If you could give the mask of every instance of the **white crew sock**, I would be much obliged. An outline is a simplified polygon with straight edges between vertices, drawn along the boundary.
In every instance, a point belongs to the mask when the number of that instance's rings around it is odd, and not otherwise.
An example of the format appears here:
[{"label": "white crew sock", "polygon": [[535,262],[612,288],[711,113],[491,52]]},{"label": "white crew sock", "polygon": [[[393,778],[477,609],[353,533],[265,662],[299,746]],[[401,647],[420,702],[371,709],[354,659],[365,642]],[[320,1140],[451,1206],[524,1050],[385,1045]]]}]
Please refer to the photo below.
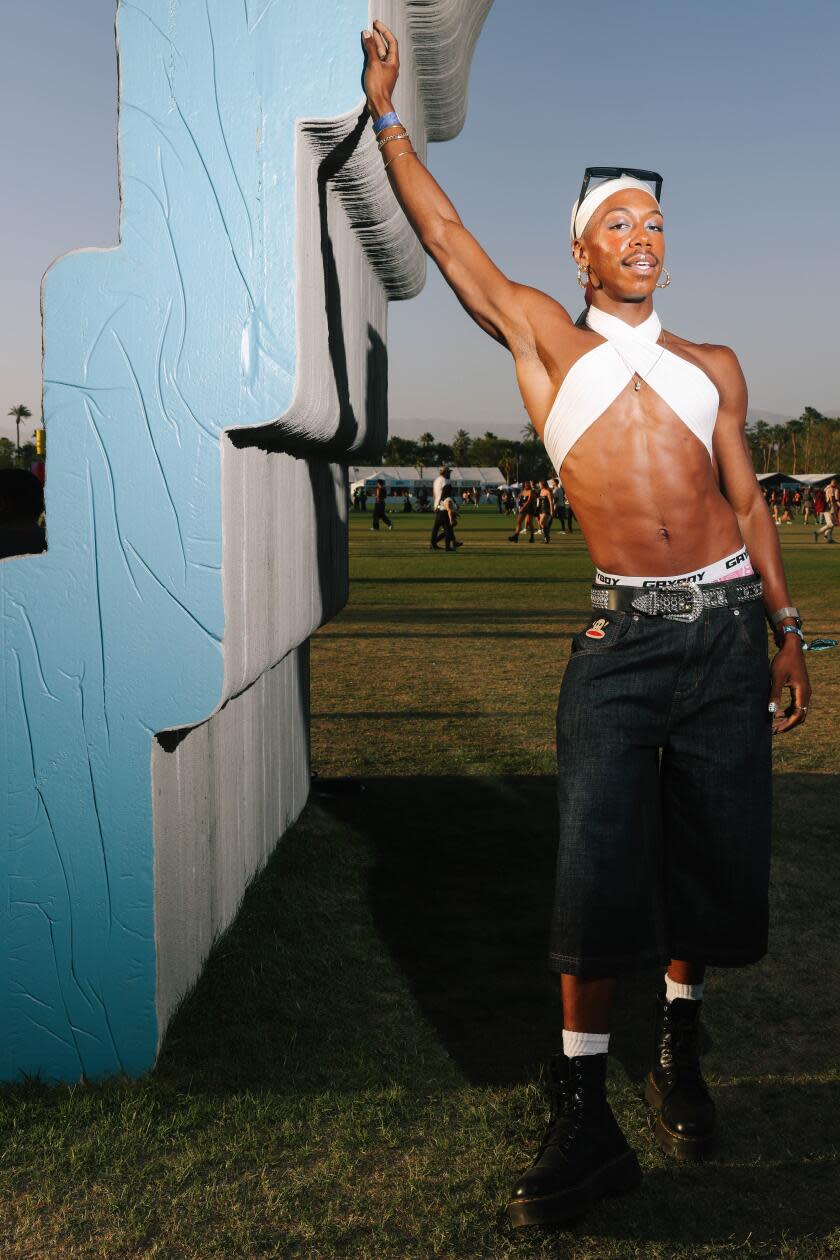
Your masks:
[{"label": "white crew sock", "polygon": [[677,999],[684,999],[698,1001],[703,1001],[704,983],[693,984],[682,984],[672,980],[666,971],[665,978],[665,995],[668,1002]]},{"label": "white crew sock", "polygon": [[604,1054],[608,1053],[609,1034],[593,1033],[571,1031],[563,1029],[563,1052],[567,1058],[589,1055]]}]

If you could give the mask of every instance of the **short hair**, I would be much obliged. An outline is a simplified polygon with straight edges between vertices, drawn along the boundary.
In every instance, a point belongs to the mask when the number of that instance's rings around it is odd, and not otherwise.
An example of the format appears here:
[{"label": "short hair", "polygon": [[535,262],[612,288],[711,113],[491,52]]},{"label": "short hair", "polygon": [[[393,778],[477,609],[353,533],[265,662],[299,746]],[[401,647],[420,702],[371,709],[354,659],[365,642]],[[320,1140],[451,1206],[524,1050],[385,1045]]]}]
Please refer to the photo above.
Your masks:
[{"label": "short hair", "polygon": [[13,518],[24,515],[29,516],[36,520],[44,512],[44,488],[36,475],[24,469],[0,468],[0,518]]}]

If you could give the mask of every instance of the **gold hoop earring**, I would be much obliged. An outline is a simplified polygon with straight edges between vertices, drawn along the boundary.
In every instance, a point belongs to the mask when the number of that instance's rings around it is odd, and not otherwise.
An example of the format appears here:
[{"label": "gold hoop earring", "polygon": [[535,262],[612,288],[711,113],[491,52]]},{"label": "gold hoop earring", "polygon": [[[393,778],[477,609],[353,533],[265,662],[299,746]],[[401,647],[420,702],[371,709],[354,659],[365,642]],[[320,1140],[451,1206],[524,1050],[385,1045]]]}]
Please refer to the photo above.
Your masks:
[{"label": "gold hoop earring", "polygon": [[581,263],[578,267],[577,278],[577,282],[582,289],[585,289],[589,283],[589,277],[588,268],[586,268],[586,277],[585,281],[582,277],[584,269],[583,265]]},{"label": "gold hoop earring", "polygon": [[671,282],[671,278],[667,269],[663,265],[662,272],[665,277],[664,283],[657,282],[655,287],[659,289],[667,288]]}]

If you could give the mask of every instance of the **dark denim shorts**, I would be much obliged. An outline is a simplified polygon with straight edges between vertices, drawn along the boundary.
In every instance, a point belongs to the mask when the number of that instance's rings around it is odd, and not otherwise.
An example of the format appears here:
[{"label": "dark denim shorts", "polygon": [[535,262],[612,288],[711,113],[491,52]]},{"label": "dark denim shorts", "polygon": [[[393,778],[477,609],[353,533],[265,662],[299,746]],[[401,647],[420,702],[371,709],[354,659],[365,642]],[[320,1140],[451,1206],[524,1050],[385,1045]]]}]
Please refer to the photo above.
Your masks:
[{"label": "dark denim shorts", "polygon": [[[549,962],[552,971],[588,977],[609,976],[676,958],[729,967],[755,962],[766,953],[771,815],[771,719],[767,709],[770,685],[767,634],[761,600],[734,608],[706,609],[696,622],[686,623],[629,612],[596,611],[572,641],[572,653],[561,686],[557,719],[558,790],[560,834]],[[586,636],[594,624],[604,637]]]}]

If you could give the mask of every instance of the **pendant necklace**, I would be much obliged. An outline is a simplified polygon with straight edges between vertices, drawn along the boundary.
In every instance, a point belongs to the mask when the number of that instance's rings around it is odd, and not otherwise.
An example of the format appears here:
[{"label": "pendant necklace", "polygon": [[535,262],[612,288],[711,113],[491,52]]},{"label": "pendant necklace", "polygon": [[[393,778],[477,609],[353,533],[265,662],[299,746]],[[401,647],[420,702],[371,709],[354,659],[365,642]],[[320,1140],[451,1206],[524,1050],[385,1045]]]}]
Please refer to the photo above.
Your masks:
[{"label": "pendant necklace", "polygon": [[616,344],[612,343],[614,348],[625,365],[635,378],[634,389],[638,393],[641,389],[642,382],[647,382],[647,376],[652,374],[665,352],[664,331],[662,329],[656,343],[662,346],[661,351],[655,362],[646,375],[642,376],[634,369],[621,352]]}]

